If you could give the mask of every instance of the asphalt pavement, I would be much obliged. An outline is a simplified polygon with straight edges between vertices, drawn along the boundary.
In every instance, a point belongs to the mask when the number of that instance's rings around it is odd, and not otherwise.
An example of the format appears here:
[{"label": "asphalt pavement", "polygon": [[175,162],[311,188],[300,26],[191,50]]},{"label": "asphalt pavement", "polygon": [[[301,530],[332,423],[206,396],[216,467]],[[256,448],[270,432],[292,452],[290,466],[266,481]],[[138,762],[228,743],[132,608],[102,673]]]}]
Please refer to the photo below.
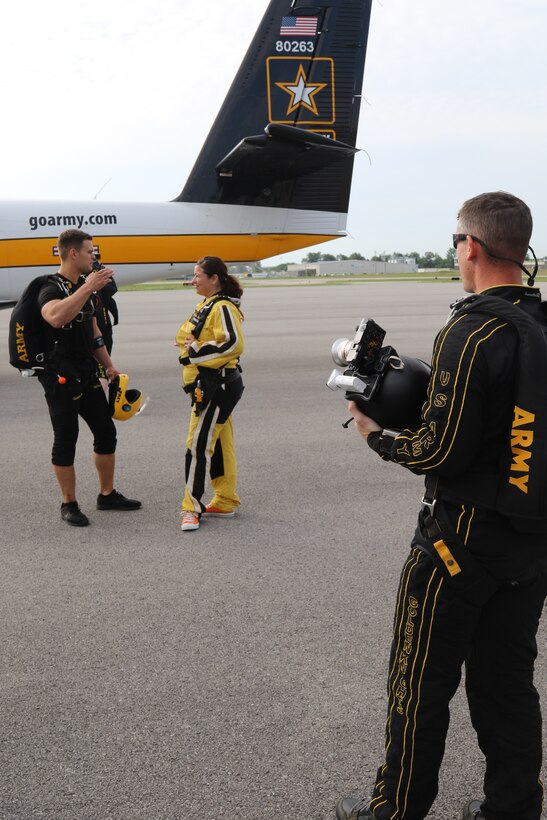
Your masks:
[{"label": "asphalt pavement", "polygon": [[[39,383],[20,377],[7,362],[8,311],[0,311],[0,338],[5,353],[0,362],[2,471],[0,481],[3,512],[0,587],[0,716],[1,734],[0,818],[76,820],[332,820],[338,796],[367,794],[382,756],[388,650],[398,577],[414,527],[423,480],[377,458],[353,430],[341,427],[348,417],[344,398],[326,389],[332,340],[353,334],[361,317],[372,317],[388,331],[387,341],[402,353],[428,359],[435,333],[461,289],[457,282],[270,286],[248,288],[244,296],[246,350],[242,360],[246,390],[234,416],[241,510],[234,520],[207,520],[197,532],[181,533],[179,521],[188,402],[182,391],[174,335],[197,301],[193,290],[119,293],[120,325],[115,328],[114,361],[151,400],[141,416],[118,425],[117,489],[143,501],[143,510],[129,514],[95,510],[97,487],[91,459],[91,437],[83,422],[77,454],[78,499],[92,526],[77,530],[60,521],[60,496],[50,467],[51,427]],[[452,705],[452,719],[438,797],[429,818],[457,820],[464,799],[481,795],[483,768],[460,687]],[[537,664],[537,685],[546,701],[547,660],[544,652]],[[538,644],[545,647],[545,623]]]}]

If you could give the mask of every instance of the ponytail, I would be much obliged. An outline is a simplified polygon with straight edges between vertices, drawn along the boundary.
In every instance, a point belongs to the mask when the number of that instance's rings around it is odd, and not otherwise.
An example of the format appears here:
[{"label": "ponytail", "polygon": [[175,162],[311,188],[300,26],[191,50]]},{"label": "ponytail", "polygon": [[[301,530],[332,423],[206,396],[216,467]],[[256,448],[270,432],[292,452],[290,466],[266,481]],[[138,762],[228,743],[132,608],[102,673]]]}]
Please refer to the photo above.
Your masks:
[{"label": "ponytail", "polygon": [[222,293],[230,297],[240,299],[243,293],[243,290],[238,279],[228,273],[227,267],[223,260],[218,257],[212,256],[205,256],[198,260],[196,264],[201,267],[207,276],[211,277],[216,274],[219,279]]},{"label": "ponytail", "polygon": [[222,290],[223,293],[230,297],[239,299],[242,297],[243,291],[238,279],[234,276],[226,273],[226,278],[223,280],[221,280]]}]

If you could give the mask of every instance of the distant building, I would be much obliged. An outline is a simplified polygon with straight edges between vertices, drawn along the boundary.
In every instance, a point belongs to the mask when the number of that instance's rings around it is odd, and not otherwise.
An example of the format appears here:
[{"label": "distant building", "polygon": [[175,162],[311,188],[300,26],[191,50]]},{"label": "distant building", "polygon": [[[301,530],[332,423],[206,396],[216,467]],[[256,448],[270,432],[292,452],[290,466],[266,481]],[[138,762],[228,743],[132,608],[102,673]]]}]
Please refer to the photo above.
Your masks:
[{"label": "distant building", "polygon": [[287,274],[294,276],[333,276],[379,274],[390,274],[413,273],[418,269],[413,258],[402,261],[374,261],[364,260],[322,261],[311,263],[290,264],[287,268]]},{"label": "distant building", "polygon": [[416,261],[414,257],[407,257],[400,255],[395,255],[389,258],[388,263],[392,264],[402,264],[402,263],[410,265],[413,267],[413,270],[417,270],[417,266]]}]

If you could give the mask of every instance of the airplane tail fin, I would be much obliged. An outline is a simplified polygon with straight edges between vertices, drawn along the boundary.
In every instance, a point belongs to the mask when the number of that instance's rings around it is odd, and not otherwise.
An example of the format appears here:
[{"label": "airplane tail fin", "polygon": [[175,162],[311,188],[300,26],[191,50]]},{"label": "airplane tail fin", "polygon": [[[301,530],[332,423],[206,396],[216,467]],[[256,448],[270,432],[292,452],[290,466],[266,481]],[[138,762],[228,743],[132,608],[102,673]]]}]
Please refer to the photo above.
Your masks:
[{"label": "airplane tail fin", "polygon": [[347,213],[354,160],[364,67],[372,0],[308,0],[271,0],[263,18],[183,190],[175,201],[232,204]]}]

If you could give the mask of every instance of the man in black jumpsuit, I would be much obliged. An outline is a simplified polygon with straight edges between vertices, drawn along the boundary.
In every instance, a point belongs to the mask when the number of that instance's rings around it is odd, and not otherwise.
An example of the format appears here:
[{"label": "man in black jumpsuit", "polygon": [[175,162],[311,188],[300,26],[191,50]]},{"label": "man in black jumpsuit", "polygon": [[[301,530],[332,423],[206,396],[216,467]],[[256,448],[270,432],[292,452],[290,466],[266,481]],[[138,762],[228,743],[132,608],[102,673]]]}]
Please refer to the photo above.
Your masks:
[{"label": "man in black jumpsuit", "polygon": [[71,526],[86,526],[90,523],[76,501],[75,451],[78,434],[78,415],[84,419],[93,433],[94,463],[98,474],[100,491],[97,500],[97,508],[103,510],[134,510],[141,507],[141,502],[126,498],[114,489],[116,433],[109,406],[97,374],[97,364],[101,364],[110,380],[120,374],[113,365],[96,321],[93,294],[111,282],[112,269],[92,270],[94,255],[92,236],[82,231],[73,229],[60,234],[58,247],[61,264],[57,275],[40,289],[38,300],[44,322],[45,344],[45,368],[39,379],[44,389],[54,433],[52,465],[63,496],[60,516]]},{"label": "man in black jumpsuit", "polygon": [[[342,798],[336,805],[337,820],[424,820],[435,798],[449,720],[449,703],[456,690],[465,663],[467,696],[473,726],[486,761],[483,801],[473,800],[464,806],[463,820],[540,820],[543,790],[540,778],[542,743],[539,698],[533,682],[537,630],[547,591],[547,531],[531,532],[525,519],[516,522],[499,500],[500,481],[516,498],[516,508],[535,480],[534,414],[517,403],[516,386],[525,364],[519,356],[522,343],[514,326],[498,316],[465,309],[457,304],[434,344],[431,380],[419,430],[385,431],[350,402],[350,409],[358,429],[375,453],[426,477],[426,492],[410,554],[403,568],[397,602],[389,671],[385,761],[378,771],[372,797],[361,800]],[[480,195],[463,204],[454,238],[463,285],[466,292],[500,297],[545,324],[539,290],[522,285],[522,270],[533,226],[529,208],[516,197],[500,192]],[[539,395],[538,381],[547,379],[545,369],[528,375],[527,389]],[[547,407],[541,408],[545,424]]]}]

